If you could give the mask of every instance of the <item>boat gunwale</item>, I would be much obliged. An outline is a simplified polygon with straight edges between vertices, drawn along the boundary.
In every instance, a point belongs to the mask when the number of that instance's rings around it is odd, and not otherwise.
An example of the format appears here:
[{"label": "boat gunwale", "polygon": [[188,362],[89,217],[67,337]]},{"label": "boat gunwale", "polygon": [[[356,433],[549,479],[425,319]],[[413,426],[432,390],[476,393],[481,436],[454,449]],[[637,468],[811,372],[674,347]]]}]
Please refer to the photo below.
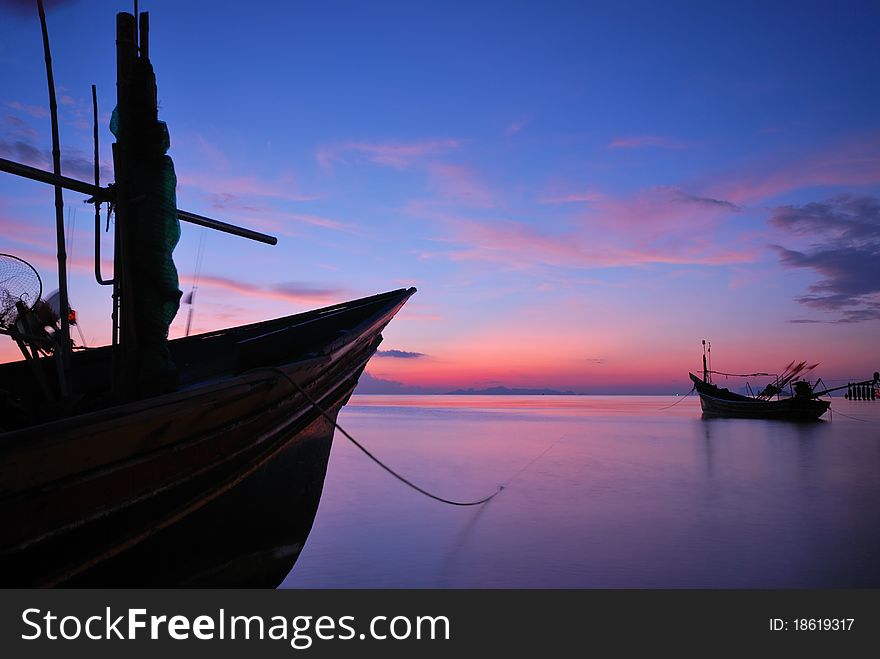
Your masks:
[{"label": "boat gunwale", "polygon": [[[269,379],[257,374],[260,369],[297,366],[296,372],[336,361],[374,326],[385,320],[386,325],[411,295],[415,293],[415,288],[397,290],[304,313],[326,312],[319,318],[308,318],[302,323],[289,324],[268,334],[303,326],[317,320],[323,320],[335,314],[368,306],[383,297],[389,297],[391,302],[348,330],[345,335],[323,345],[319,354],[312,353],[286,363],[272,366],[260,366],[224,376],[219,375],[188,384],[173,392],[75,415],[0,433],[0,453],[15,450],[20,443],[31,442],[46,448],[57,442],[69,441],[71,431],[86,425],[111,423],[118,418],[177,405],[192,405],[196,399],[239,386],[250,386]],[[287,319],[293,319],[304,314],[296,314],[281,318],[176,340],[181,342],[209,338],[220,338],[233,332],[256,328],[267,323],[280,323]]]}]

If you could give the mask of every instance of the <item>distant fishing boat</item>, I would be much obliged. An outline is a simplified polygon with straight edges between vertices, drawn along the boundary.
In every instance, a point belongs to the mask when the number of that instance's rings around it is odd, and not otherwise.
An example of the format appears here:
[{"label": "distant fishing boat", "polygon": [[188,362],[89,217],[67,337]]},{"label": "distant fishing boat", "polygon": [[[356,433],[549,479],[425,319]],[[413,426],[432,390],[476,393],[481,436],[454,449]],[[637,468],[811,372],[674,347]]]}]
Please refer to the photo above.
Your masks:
[{"label": "distant fishing boat", "polygon": [[[690,378],[700,398],[702,413],[706,417],[750,418],[795,421],[817,421],[830,407],[832,401],[819,398],[828,393],[857,386],[876,387],[880,376],[875,372],[872,380],[831,388],[819,388],[820,380],[813,384],[801,377],[819,364],[808,366],[806,362],[790,363],[779,376],[768,373],[730,374],[711,370],[711,345],[706,350],[706,341],[703,341],[703,378],[689,372]],[[739,377],[760,376],[772,376],[776,379],[756,395],[749,396],[733,392],[726,388],[722,388],[711,382],[711,374]],[[786,386],[790,387],[788,396],[781,396]]]},{"label": "distant fishing boat", "polygon": [[[382,339],[382,331],[416,289],[401,289],[303,313],[167,342],[167,323],[157,343],[145,340],[164,308],[145,258],[161,251],[160,274],[173,273],[171,320],[180,294],[170,253],[177,239],[148,233],[171,216],[174,231],[179,219],[274,245],[273,237],[175,209],[173,179],[164,178],[163,123],[156,121],[155,84],[150,63],[147,14],[140,14],[140,40],[133,14],[117,15],[118,141],[114,146],[115,186],[100,188],[96,154],[94,185],[61,176],[56,155],[54,173],[0,159],[0,170],[55,185],[60,294],[52,305],[41,298],[42,283],[36,271],[16,256],[0,255],[0,331],[15,340],[25,360],[0,365],[0,587],[87,586],[276,586],[290,570],[310,531],[320,498],[337,416]],[[90,195],[96,206],[96,231],[100,230],[99,202],[113,202],[116,218],[113,278],[101,279],[99,243],[96,239],[96,280],[113,288],[113,337],[111,346],[73,352],[68,326],[76,322],[67,300],[61,187]],[[53,150],[57,154],[57,120],[44,16],[41,5],[53,124]],[[166,357],[171,369],[157,369],[157,356]]]},{"label": "distant fishing boat", "polygon": [[830,401],[820,399],[811,391],[801,386],[802,393],[776,400],[767,400],[738,394],[704,381],[692,373],[688,373],[699,395],[703,414],[708,417],[729,417],[752,418],[804,421],[816,420],[828,410]]}]

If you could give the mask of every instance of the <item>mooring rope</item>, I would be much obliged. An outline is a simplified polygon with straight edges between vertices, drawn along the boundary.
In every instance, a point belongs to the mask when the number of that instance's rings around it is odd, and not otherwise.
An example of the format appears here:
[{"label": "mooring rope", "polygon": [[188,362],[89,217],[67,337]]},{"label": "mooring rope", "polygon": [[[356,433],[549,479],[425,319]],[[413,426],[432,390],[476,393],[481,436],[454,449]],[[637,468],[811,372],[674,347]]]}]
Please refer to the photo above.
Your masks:
[{"label": "mooring rope", "polygon": [[264,371],[271,371],[280,375],[304,396],[313,407],[351,442],[374,462],[390,474],[413,489],[430,498],[445,504],[457,506],[473,506],[483,504],[496,496],[505,488],[502,484],[495,492],[479,500],[463,502],[447,499],[431,493],[410,481],[386,465],[355,439],[332,418],[312,397],[304,388],[280,368],[268,366],[254,368],[247,372]]},{"label": "mooring rope", "polygon": [[662,411],[670,408],[676,405],[692,394],[695,390],[695,384],[690,391],[684,396],[672,404],[664,407],[660,407],[658,411]]}]

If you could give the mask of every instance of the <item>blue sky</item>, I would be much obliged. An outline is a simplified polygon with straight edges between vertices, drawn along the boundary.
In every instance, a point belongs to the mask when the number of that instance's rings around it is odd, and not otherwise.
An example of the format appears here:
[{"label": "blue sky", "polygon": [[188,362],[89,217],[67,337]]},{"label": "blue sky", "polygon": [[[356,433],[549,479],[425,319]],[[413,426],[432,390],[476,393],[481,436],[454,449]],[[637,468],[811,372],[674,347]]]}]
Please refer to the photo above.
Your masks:
[{"label": "blue sky", "polygon": [[[161,117],[169,124],[182,208],[279,234],[275,249],[216,234],[208,235],[193,326],[200,331],[258,320],[410,284],[420,289],[386,334],[386,347],[422,356],[375,358],[368,369],[373,377],[419,387],[546,386],[586,391],[665,391],[689,387],[685,372],[699,368],[700,338],[712,339],[718,367],[736,371],[780,367],[795,358],[821,362],[825,378],[863,377],[878,368],[880,217],[880,92],[874,81],[880,78],[880,6],[873,2],[815,3],[605,2],[601,3],[139,2],[151,15],[151,55],[158,79]],[[80,0],[49,3],[49,24],[61,110],[62,143],[70,176],[87,177],[91,159],[90,84],[98,84],[103,165],[110,168],[108,117],[115,101],[114,15],[131,4]],[[7,0],[0,4],[0,148],[4,157],[48,167],[49,125],[39,25],[29,3]],[[0,179],[0,250],[30,258],[51,282],[51,247],[44,239],[52,225],[51,190],[4,174]],[[107,293],[89,281],[89,209],[68,193],[68,206],[77,207],[71,290],[92,343],[107,340]],[[191,287],[201,229],[185,225],[176,257],[184,291]],[[181,335],[187,310],[183,307],[171,336]]]}]

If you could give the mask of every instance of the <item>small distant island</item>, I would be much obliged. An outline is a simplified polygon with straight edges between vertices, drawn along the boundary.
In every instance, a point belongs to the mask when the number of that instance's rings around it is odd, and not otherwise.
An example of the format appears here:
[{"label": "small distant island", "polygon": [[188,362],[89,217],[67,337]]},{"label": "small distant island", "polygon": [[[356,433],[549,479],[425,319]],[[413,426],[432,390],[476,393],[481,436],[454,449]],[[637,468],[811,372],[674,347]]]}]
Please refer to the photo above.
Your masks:
[{"label": "small distant island", "polygon": [[502,386],[480,389],[460,389],[452,391],[446,393],[446,395],[549,395],[566,396],[577,395],[574,391],[561,391],[550,389],[510,388]]}]

